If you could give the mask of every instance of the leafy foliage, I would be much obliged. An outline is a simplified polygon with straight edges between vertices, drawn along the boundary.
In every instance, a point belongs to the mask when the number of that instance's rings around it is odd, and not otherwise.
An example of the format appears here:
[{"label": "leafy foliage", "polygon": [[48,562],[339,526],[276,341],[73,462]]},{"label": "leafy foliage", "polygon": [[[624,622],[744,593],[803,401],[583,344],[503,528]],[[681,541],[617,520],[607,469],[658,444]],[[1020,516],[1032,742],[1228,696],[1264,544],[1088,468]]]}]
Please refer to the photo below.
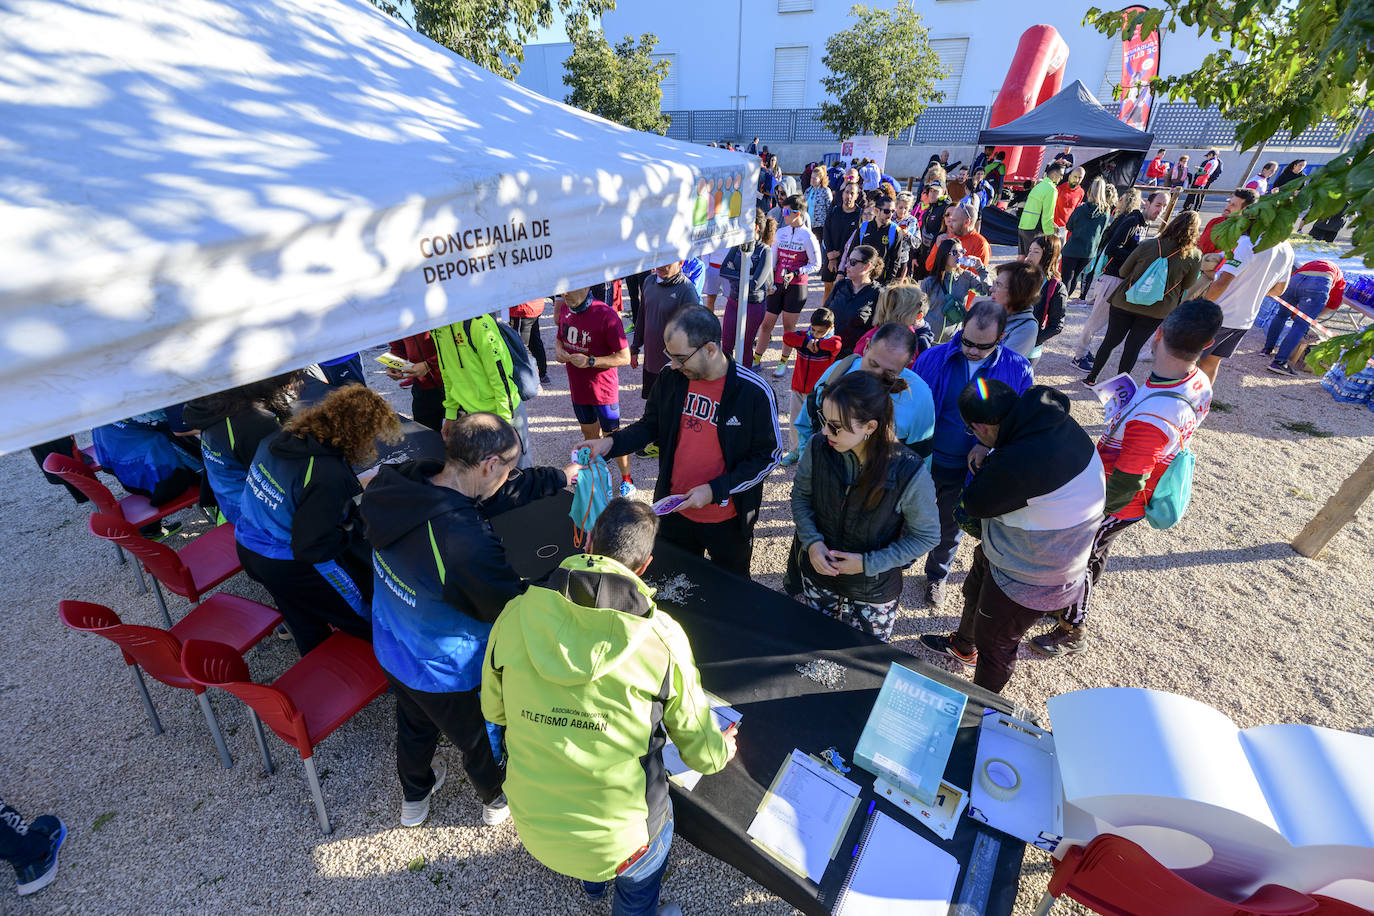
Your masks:
[{"label": "leafy foliage", "polygon": [[[1177,76],[1156,78],[1151,85],[1159,97],[1190,98],[1202,107],[1216,105],[1223,115],[1238,119],[1236,134],[1241,147],[1250,148],[1282,131],[1291,137],[1329,117],[1349,129],[1372,100],[1368,76],[1374,69],[1374,0],[1166,0],[1166,5],[1123,16],[1119,10],[1090,9],[1084,20],[1110,36],[1139,26],[1143,31],[1191,29],[1229,45],[1210,53],[1197,70]],[[1374,140],[1372,136],[1301,181],[1291,182],[1218,227],[1212,235],[1220,247],[1229,247],[1247,231],[1260,250],[1287,240],[1296,221],[1314,222],[1347,208],[1354,223],[1353,251],[1374,267],[1374,227],[1368,217],[1374,210]]]},{"label": "leafy foliage", "polygon": [[523,47],[540,29],[552,26],[556,10],[565,16],[570,36],[579,33],[604,12],[614,8],[614,0],[411,0],[414,22],[406,19],[400,3],[390,0],[370,0],[382,11],[410,25],[422,34],[469,60],[501,76],[512,79],[518,74],[523,56]]},{"label": "leafy foliage", "polygon": [[820,120],[828,129],[842,136],[895,134],[914,124],[918,116],[929,104],[944,101],[944,94],[935,88],[936,81],[949,74],[927,41],[928,32],[909,0],[899,0],[892,9],[872,9],[862,4],[853,6],[849,14],[857,21],[852,27],[828,38],[823,63],[831,73],[820,81],[833,101],[822,102]]},{"label": "leafy foliage", "polygon": [[634,129],[664,134],[672,120],[660,111],[662,95],[661,84],[669,69],[669,62],[653,60],[652,52],[659,40],[651,33],[643,33],[637,43],[628,35],[612,48],[602,32],[586,29],[574,36],[573,52],[566,62],[563,82],[572,89],[564,100],[569,104]]}]

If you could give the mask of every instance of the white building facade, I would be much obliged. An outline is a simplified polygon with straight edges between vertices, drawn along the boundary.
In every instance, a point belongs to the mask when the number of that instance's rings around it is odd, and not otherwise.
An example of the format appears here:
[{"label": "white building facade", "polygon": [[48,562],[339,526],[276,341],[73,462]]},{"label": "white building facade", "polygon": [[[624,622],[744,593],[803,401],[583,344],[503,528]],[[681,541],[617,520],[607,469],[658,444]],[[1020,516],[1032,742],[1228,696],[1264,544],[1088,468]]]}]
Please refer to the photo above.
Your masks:
[{"label": "white building facade", "polygon": [[[602,17],[602,27],[610,41],[651,32],[660,38],[655,55],[671,64],[663,86],[663,110],[816,108],[827,96],[819,80],[828,73],[822,62],[828,37],[853,25],[848,13],[853,0],[700,0],[667,4],[645,0],[618,0],[616,9]],[[944,105],[991,105],[1000,89],[1017,43],[1026,29],[1039,23],[1053,24],[1070,48],[1065,81],[1079,79],[1107,103],[1121,72],[1121,42],[1080,23],[1090,3],[1059,5],[1010,0],[921,0],[917,4],[931,44],[950,74],[938,86],[945,94]],[[562,99],[561,67],[550,58],[566,59],[568,45],[533,45],[526,49],[529,66],[517,82]],[[1162,37],[1161,74],[1170,75],[1194,69],[1217,44],[1194,34],[1166,33]],[[876,6],[893,6],[892,0],[876,0]]]}]

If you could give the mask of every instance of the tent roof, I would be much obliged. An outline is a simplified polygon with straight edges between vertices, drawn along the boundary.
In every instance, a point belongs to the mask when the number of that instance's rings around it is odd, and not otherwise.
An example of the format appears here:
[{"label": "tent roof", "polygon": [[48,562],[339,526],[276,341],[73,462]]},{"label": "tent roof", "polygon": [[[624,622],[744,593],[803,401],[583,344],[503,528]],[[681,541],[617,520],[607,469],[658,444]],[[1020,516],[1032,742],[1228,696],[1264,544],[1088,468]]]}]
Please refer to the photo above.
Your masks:
[{"label": "tent roof", "polygon": [[107,9],[73,0],[14,0],[0,14],[0,258],[0,453],[518,303],[741,242],[751,231],[752,206],[729,207],[734,187],[752,202],[758,159],[629,130],[533,93],[471,64],[359,0],[185,0],[126,0]]},{"label": "tent roof", "polygon": [[983,130],[978,137],[979,145],[1044,146],[1055,143],[1128,150],[1148,150],[1154,135],[1127,125],[1105,109],[1081,81],[1075,80],[1055,95],[1019,118],[1000,126]]}]

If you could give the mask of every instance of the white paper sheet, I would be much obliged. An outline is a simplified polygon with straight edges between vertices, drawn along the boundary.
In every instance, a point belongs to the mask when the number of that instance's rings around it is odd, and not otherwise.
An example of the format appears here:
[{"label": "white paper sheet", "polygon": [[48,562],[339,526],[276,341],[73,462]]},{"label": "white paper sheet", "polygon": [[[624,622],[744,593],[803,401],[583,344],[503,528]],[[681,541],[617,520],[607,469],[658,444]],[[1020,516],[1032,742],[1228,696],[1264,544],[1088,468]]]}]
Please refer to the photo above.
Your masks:
[{"label": "white paper sheet", "polygon": [[847,825],[860,789],[858,785],[830,770],[795,748],[767,801],[746,831],[766,849],[814,881],[819,882]]},{"label": "white paper sheet", "polygon": [[1291,723],[1250,728],[1241,733],[1241,741],[1284,837],[1294,845],[1347,845],[1374,849],[1374,737]]},{"label": "white paper sheet", "polygon": [[960,871],[957,859],[878,810],[868,831],[845,890],[833,910],[836,916],[946,916]]},{"label": "white paper sheet", "polygon": [[[663,761],[670,779],[688,790],[692,790],[704,775],[689,766],[682,759],[676,746],[670,739],[663,749]],[[715,697],[710,697],[712,715],[718,728],[723,731],[731,725],[739,722],[742,718],[742,714]]]}]

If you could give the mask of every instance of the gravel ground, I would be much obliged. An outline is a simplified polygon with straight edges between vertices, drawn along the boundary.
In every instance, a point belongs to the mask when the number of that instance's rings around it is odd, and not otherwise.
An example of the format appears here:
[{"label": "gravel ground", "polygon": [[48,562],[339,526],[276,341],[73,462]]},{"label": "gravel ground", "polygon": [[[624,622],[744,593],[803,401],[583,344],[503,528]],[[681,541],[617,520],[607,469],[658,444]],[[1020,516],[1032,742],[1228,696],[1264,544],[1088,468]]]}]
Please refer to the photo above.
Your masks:
[{"label": "gravel ground", "polygon": [[[475,796],[463,788],[458,760],[447,747],[451,775],[425,827],[406,831],[397,826],[400,793],[394,773],[392,701],[385,695],[323,742],[315,754],[336,832],[320,836],[300,765],[286,747],[270,737],[279,770],[264,777],[243,706],[222,694],[212,698],[236,766],[221,770],[202,718],[190,695],[149,682],[167,734],[155,738],[113,645],[66,631],[56,618],[56,602],[65,597],[109,604],[131,623],[159,624],[155,602],[86,530],[87,511],[44,483],[26,454],[0,456],[7,487],[0,495],[0,604],[9,609],[0,662],[0,794],[29,817],[55,810],[71,828],[57,885],[26,901],[0,894],[0,913],[345,912],[608,913],[608,904],[586,905],[572,881],[549,873],[521,849],[512,826],[482,828]],[[1192,509],[1176,529],[1162,533],[1139,525],[1122,538],[1098,593],[1090,652],[1069,660],[1047,661],[1025,652],[1006,693],[1042,715],[1049,696],[1085,687],[1131,685],[1172,691],[1210,702],[1243,726],[1298,721],[1373,734],[1369,655],[1374,646],[1368,562],[1374,531],[1369,508],[1337,535],[1319,561],[1298,557],[1287,543],[1374,445],[1374,413],[1333,402],[1310,376],[1295,380],[1266,374],[1254,332],[1222,369],[1213,411],[1194,443],[1199,457]],[[689,913],[789,913],[792,909],[738,872],[678,840],[664,891]],[[791,532],[788,502],[791,472],[783,470],[768,479],[754,562],[756,579],[778,589]],[[531,407],[537,461],[560,465],[578,437],[561,368],[552,369],[554,383]],[[1077,419],[1095,436],[1103,431],[1100,409],[1068,363],[1068,342],[1087,310],[1071,307],[1068,331],[1046,349],[1038,378],[1071,394]],[[957,589],[938,610],[924,606],[920,574],[909,576],[893,642],[919,654],[918,634],[951,629],[957,618]],[[295,661],[294,646],[270,638],[247,656],[255,679],[271,679]],[[1029,849],[1015,912],[1029,913],[1049,879],[1049,857]],[[228,591],[266,600],[256,585],[241,575],[228,583]],[[636,481],[651,493],[655,463],[635,459]],[[973,548],[966,541],[955,560],[952,583],[961,582]],[[625,386],[622,404],[631,418],[640,412],[638,390]],[[191,533],[205,527],[191,512],[181,515]],[[394,387],[378,371],[372,385],[393,395]],[[1055,913],[1086,912],[1065,900]],[[783,405],[788,384],[772,379]]]}]

